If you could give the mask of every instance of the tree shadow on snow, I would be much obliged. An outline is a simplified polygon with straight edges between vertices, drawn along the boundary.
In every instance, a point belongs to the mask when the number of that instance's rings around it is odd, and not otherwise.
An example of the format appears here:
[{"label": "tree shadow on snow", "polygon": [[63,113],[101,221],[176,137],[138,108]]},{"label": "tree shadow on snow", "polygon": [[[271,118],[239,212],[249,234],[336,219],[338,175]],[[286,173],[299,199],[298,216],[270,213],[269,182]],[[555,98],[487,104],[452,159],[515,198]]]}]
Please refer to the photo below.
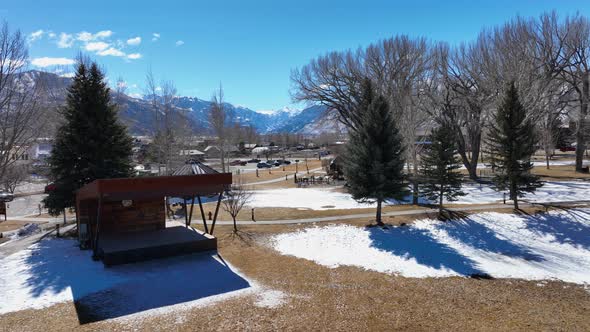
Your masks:
[{"label": "tree shadow on snow", "polygon": [[30,276],[26,281],[33,296],[40,296],[47,292],[57,293],[71,287],[79,322],[82,324],[119,317],[144,311],[187,302],[249,288],[249,282],[236,273],[221,259],[216,257],[214,252],[194,254],[131,264],[121,265],[105,268],[101,262],[92,261],[90,251],[81,251],[74,245],[75,241],[63,240],[45,240],[40,242],[27,259],[27,264],[30,268]]},{"label": "tree shadow on snow", "polygon": [[[438,229],[446,231],[451,238],[478,250],[502,255],[514,258],[520,258],[529,261],[542,261],[543,257],[531,251],[528,247],[512,242],[498,234],[492,229],[481,223],[467,217],[450,222],[437,225]],[[497,226],[502,226],[499,222]]]},{"label": "tree shadow on snow", "polygon": [[590,249],[590,213],[581,210],[571,209],[564,209],[562,213],[558,214],[539,214],[529,217],[526,221],[527,229],[540,234],[546,234],[554,236],[556,241],[563,244],[569,244],[575,246],[580,246],[586,249]]},{"label": "tree shadow on snow", "polygon": [[408,227],[393,227],[385,229],[379,228],[367,228],[374,247],[404,258],[414,258],[418,263],[432,268],[439,269],[447,268],[460,274],[468,276],[477,275],[485,275],[485,273],[477,268],[476,263],[467,257],[460,254],[454,249],[446,245],[435,240],[428,231],[410,226]]},{"label": "tree shadow on snow", "polygon": [[[491,278],[487,273],[479,269],[477,262],[463,255],[449,245],[437,241],[429,230],[409,226],[407,227],[393,227],[385,229],[377,228],[367,228],[374,247],[390,252],[397,256],[408,258],[413,258],[420,264],[437,269],[447,268],[461,275],[482,278]],[[445,232],[449,237],[458,242],[479,251],[503,255],[509,257],[538,262],[544,260],[543,257],[533,252],[527,247],[510,241],[480,222],[465,217],[445,222],[440,222],[435,225],[436,230]]]}]

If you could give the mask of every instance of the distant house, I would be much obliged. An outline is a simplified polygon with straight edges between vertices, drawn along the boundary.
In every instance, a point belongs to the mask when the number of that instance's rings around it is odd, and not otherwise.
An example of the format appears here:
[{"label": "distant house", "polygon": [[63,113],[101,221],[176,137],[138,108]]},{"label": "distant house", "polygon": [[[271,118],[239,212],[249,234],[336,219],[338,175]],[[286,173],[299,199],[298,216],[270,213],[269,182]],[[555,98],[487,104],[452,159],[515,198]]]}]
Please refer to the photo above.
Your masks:
[{"label": "distant house", "polygon": [[29,159],[34,160],[46,160],[51,154],[53,143],[51,139],[39,139],[38,141],[32,144],[29,148],[27,152]]},{"label": "distant house", "polygon": [[243,153],[251,153],[253,149],[255,149],[257,146],[257,144],[245,143],[241,143],[239,146],[240,152]]},{"label": "distant house", "polygon": [[268,147],[262,146],[260,147],[256,147],[251,150],[251,154],[254,155],[261,155],[266,153],[270,151],[270,148]]},{"label": "distant house", "polygon": [[[205,158],[220,158],[221,149],[218,146],[214,145],[209,145],[203,150]],[[239,152],[239,151],[238,147],[234,146],[229,146],[225,148],[226,157]]]},{"label": "distant house", "polygon": [[180,150],[179,153],[180,156],[184,156],[188,157],[192,159],[196,159],[200,160],[205,158],[205,153],[196,149],[188,149],[184,150]]},{"label": "distant house", "polygon": [[209,145],[203,150],[205,158],[218,158],[220,157],[220,153],[221,151],[219,147],[214,145]]}]

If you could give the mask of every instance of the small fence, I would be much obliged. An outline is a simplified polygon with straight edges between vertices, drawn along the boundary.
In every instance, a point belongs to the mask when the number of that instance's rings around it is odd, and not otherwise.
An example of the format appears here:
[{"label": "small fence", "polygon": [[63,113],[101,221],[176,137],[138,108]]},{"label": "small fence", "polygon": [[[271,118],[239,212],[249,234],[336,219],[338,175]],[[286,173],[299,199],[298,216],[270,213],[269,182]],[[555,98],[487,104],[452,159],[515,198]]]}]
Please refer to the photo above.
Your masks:
[{"label": "small fence", "polygon": [[296,183],[298,187],[306,187],[312,185],[329,185],[333,183],[333,180],[328,176],[317,176],[311,175],[313,176],[295,176],[294,181],[294,183]]}]

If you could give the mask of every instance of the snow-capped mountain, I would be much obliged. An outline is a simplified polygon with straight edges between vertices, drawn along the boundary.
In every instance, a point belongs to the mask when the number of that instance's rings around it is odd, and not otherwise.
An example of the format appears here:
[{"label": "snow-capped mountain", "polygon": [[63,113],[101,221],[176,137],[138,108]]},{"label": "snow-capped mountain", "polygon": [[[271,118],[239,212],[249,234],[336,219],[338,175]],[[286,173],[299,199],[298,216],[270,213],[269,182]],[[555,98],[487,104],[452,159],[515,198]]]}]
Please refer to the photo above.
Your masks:
[{"label": "snow-capped mountain", "polygon": [[[230,103],[224,103],[225,108],[228,115],[228,124],[235,123],[243,126],[252,125],[260,134],[281,132],[300,133],[312,135],[324,132],[336,132],[341,131],[334,117],[335,112],[329,112],[325,106],[312,106],[302,110],[286,107],[271,111],[255,111],[243,106],[236,106]],[[123,122],[127,125],[132,134],[148,134],[154,126],[153,112],[150,102],[142,98],[137,98],[126,95],[118,98],[122,106],[119,113]],[[212,102],[194,97],[181,96],[174,99],[177,121],[189,121],[191,127],[199,131],[210,132],[212,128],[208,120]],[[71,83],[72,79],[68,77],[63,77],[56,74],[36,71],[31,71],[22,81],[35,82],[34,78],[42,76],[44,84],[50,89],[52,94],[59,103],[65,102],[66,87]]]}]

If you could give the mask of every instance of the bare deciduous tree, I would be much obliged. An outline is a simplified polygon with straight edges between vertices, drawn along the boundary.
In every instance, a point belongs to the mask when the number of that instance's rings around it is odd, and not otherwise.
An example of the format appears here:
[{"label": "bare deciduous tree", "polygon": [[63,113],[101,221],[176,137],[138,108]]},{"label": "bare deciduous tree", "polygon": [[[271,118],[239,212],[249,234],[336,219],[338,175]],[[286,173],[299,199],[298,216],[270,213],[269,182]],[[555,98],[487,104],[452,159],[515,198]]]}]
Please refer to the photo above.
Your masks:
[{"label": "bare deciduous tree", "polygon": [[220,85],[219,89],[213,94],[211,102],[210,118],[210,122],[218,139],[218,146],[220,154],[222,172],[226,172],[226,150],[230,140],[229,131],[226,124],[228,115],[224,103],[224,96],[222,86]]},{"label": "bare deciduous tree", "polygon": [[4,180],[11,168],[35,141],[42,130],[44,123],[43,118],[44,110],[39,104],[44,90],[44,86],[35,75],[27,72],[28,52],[25,39],[19,31],[11,32],[6,22],[0,26],[0,179]]},{"label": "bare deciduous tree", "polygon": [[590,95],[590,21],[584,16],[577,14],[575,16],[567,17],[565,21],[562,34],[564,35],[564,56],[567,60],[566,66],[561,72],[561,77],[573,90],[574,102],[577,107],[577,116],[571,111],[570,118],[576,118],[576,161],[575,168],[578,172],[582,171],[584,154],[586,149],[586,126]]},{"label": "bare deciduous tree", "polygon": [[177,90],[173,82],[164,80],[157,84],[151,70],[146,74],[146,93],[152,106],[154,123],[152,133],[153,143],[152,141],[153,152],[159,165],[164,165],[166,174],[170,174],[174,168],[182,162],[181,151],[187,140],[191,135],[191,128],[186,119],[186,115],[183,110],[176,107],[175,102]]},{"label": "bare deciduous tree", "polygon": [[232,217],[234,229],[234,232],[238,232],[236,219],[243,207],[250,202],[253,194],[252,191],[248,190],[244,185],[241,177],[238,177],[236,182],[232,186],[226,190],[225,197],[223,201],[223,209]]},{"label": "bare deciduous tree", "polygon": [[10,165],[5,171],[1,181],[2,181],[1,185],[6,192],[14,193],[18,185],[27,179],[28,175],[28,169],[27,165],[18,164],[16,165]]}]

